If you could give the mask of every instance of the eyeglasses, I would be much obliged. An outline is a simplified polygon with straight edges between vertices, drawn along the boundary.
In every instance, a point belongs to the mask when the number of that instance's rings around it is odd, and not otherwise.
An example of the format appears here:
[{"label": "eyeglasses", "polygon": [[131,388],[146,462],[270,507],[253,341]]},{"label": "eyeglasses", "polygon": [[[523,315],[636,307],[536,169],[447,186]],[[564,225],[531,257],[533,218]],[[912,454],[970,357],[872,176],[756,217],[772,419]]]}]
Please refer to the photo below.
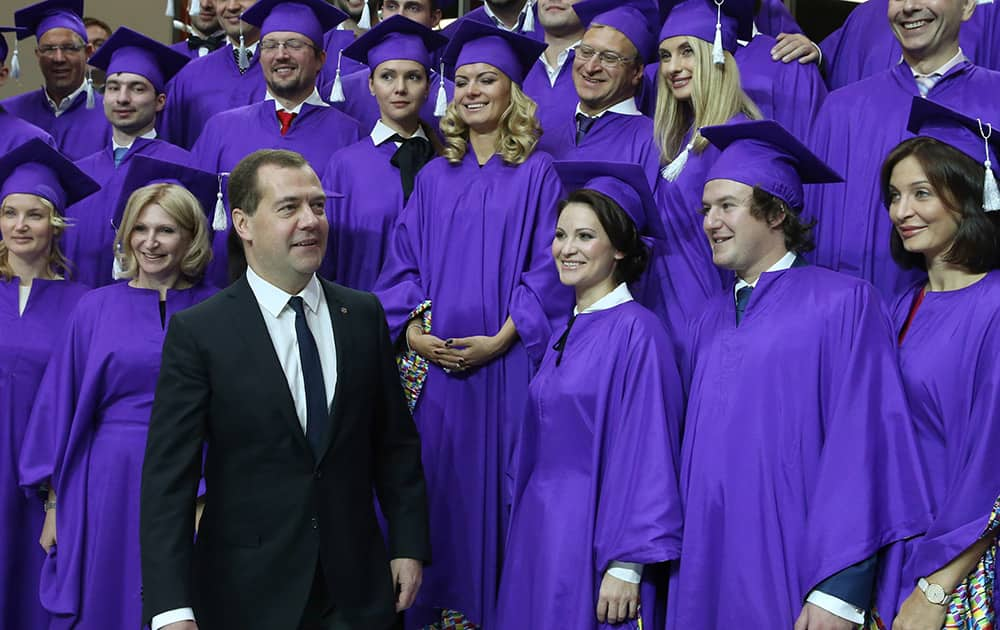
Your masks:
[{"label": "eyeglasses", "polygon": [[290,39],[282,41],[265,39],[260,41],[260,47],[262,51],[273,52],[282,47],[290,52],[297,53],[302,51],[307,48],[315,48],[310,43],[300,39]]},{"label": "eyeglasses", "polygon": [[65,45],[49,45],[39,46],[37,50],[41,56],[51,57],[55,56],[57,52],[61,52],[66,56],[76,55],[82,52],[86,46],[80,45],[63,44]]},{"label": "eyeglasses", "polygon": [[578,44],[574,49],[576,57],[586,62],[592,59],[596,55],[601,66],[607,69],[614,69],[622,65],[628,64],[635,60],[635,57],[629,57],[610,51],[598,51],[594,48],[585,44]]}]

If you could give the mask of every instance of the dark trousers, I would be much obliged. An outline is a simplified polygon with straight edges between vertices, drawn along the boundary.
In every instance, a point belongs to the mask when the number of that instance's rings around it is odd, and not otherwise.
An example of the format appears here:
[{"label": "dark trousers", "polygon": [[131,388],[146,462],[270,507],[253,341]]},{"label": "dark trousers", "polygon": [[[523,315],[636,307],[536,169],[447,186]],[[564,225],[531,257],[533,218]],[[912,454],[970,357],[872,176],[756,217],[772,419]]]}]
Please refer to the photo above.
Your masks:
[{"label": "dark trousers", "polygon": [[317,560],[314,578],[298,630],[334,630],[334,612],[332,603],[329,596],[328,588],[323,571],[321,561]]}]

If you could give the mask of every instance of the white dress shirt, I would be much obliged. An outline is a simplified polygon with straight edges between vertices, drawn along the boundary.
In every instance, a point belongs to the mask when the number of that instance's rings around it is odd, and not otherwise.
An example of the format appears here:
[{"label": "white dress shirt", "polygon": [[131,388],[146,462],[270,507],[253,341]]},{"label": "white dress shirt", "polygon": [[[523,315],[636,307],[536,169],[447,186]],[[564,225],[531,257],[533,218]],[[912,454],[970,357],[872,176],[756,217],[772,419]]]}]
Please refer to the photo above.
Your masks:
[{"label": "white dress shirt", "polygon": [[79,87],[67,96],[62,99],[59,103],[55,102],[48,93],[47,90],[43,90],[48,103],[53,112],[55,117],[58,117],[67,111],[74,100],[80,93],[85,91],[87,87],[87,82],[83,81]]},{"label": "white dress shirt", "polygon": [[[134,144],[135,138],[131,138],[133,139],[126,145],[122,145],[118,143],[112,138],[113,149],[117,150],[122,148],[127,149],[131,149],[132,145]],[[137,137],[139,138],[148,139],[155,139],[159,136],[154,128],[148,132]]]},{"label": "white dress shirt", "polygon": [[[304,433],[307,425],[307,408],[305,388],[295,329],[295,314],[287,302],[293,296],[266,281],[248,267],[246,273],[247,280],[258,304],[275,351],[294,401],[296,414]],[[325,295],[318,278],[314,275],[305,288],[297,294],[303,299],[307,323],[318,347],[328,403],[331,405],[337,382],[337,357],[331,317]],[[166,611],[152,617],[151,630],[158,630],[171,623],[195,620],[193,609],[189,607]]]},{"label": "white dress shirt", "polygon": [[589,115],[582,111],[579,102],[576,109],[577,114],[583,114],[588,117],[594,119],[602,117],[606,113],[611,112],[623,115],[635,116],[639,116],[643,115],[637,106],[634,97],[630,97],[594,115]]},{"label": "white dress shirt", "polygon": [[560,73],[567,60],[569,55],[582,40],[578,40],[571,44],[565,49],[558,54],[555,67],[551,66],[548,61],[544,52],[540,55],[539,59],[546,71],[550,86],[554,87]]},{"label": "white dress shirt", "polygon": [[[797,255],[793,252],[786,252],[785,255],[769,268],[764,273],[785,270],[790,268],[795,262]],[[738,291],[744,287],[748,286],[755,288],[760,276],[754,282],[750,283],[740,278],[738,278],[733,290],[734,292],[734,298],[737,297]]]},{"label": "white dress shirt", "polygon": [[[399,133],[380,120],[377,120],[370,134],[370,138],[375,146],[379,146],[390,140],[393,136]],[[413,138],[417,137],[426,139],[429,141],[422,127],[418,126],[416,131],[409,137]],[[398,149],[402,143],[398,141],[393,141]]]},{"label": "white dress shirt", "polygon": [[[929,92],[944,75],[953,68],[966,60],[966,58],[960,47],[958,53],[937,69],[931,72],[924,74],[920,73],[911,67],[911,71],[917,83],[921,96],[925,98]],[[901,63],[903,59],[901,56]]]},{"label": "white dress shirt", "polygon": [[522,8],[514,27],[508,27],[491,9],[487,1],[482,4],[485,13],[490,19],[496,27],[509,32],[519,32],[520,29],[524,28],[524,30],[533,32],[535,27],[533,18],[531,21],[530,28],[527,28],[528,24],[528,17],[533,8],[534,0],[527,0]]}]

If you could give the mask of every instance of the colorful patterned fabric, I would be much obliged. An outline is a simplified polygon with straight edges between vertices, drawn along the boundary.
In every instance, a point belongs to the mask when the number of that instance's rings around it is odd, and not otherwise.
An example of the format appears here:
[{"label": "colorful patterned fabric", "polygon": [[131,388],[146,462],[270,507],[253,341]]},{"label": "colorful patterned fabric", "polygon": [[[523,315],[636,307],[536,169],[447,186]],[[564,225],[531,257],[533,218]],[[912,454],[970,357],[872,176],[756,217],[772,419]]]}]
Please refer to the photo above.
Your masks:
[{"label": "colorful patterned fabric", "polygon": [[479,630],[480,626],[470,621],[460,612],[455,610],[446,609],[441,611],[441,621],[424,627],[420,630]]},{"label": "colorful patterned fabric", "polygon": [[[396,358],[399,374],[409,408],[412,414],[427,376],[428,361],[407,346]],[[421,326],[424,333],[431,333],[431,300],[426,300],[410,312],[408,320],[412,320],[421,316]]]}]

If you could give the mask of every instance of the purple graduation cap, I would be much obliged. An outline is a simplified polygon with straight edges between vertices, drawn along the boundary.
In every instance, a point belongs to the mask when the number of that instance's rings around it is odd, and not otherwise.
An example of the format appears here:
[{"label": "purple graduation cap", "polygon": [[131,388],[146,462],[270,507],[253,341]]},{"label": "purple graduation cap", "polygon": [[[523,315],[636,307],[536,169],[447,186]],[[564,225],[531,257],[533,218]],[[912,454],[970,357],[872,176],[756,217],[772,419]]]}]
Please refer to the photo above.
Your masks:
[{"label": "purple graduation cap", "polygon": [[734,54],[737,48],[737,20],[722,11],[722,6],[727,0],[686,0],[674,6],[670,10],[660,31],[658,43],[672,37],[683,36],[695,37],[711,44],[714,64],[723,64],[725,59],[723,50]]},{"label": "purple graduation cap", "polygon": [[920,97],[913,97],[907,129],[918,136],[926,136],[945,143],[962,152],[977,162],[982,162],[984,166],[984,198],[982,207],[985,212],[1000,211],[1000,193],[992,165],[1000,165],[996,158],[1000,153],[1000,130],[995,131],[991,122],[970,118],[958,112]]},{"label": "purple graduation cap", "polygon": [[70,160],[40,139],[35,138],[15,148],[0,159],[0,201],[12,194],[31,194],[48,200],[60,214],[70,205],[100,190],[100,185],[81,170]]},{"label": "purple graduation cap", "polygon": [[163,93],[166,83],[183,68],[190,58],[162,44],[126,27],[119,27],[105,43],[88,61],[90,65],[104,70],[109,78],[115,74],[125,72],[139,75],[147,79],[158,94]]},{"label": "purple graduation cap", "polygon": [[503,72],[511,81],[520,86],[528,73],[547,46],[545,43],[474,20],[462,20],[443,54],[444,65],[449,70],[449,79],[454,79],[455,71],[461,66],[478,63],[486,63]]},{"label": "purple graduation cap", "polygon": [[632,220],[640,235],[660,239],[665,238],[665,231],[661,217],[648,182],[648,177],[642,167],[635,163],[602,161],[555,161],[554,166],[566,190],[572,192],[584,189],[595,191],[603,194],[616,202]]},{"label": "purple graduation cap", "polygon": [[655,59],[656,47],[656,25],[659,19],[659,8],[654,0],[582,0],[572,6],[584,28],[589,28],[593,25],[600,25],[614,28],[623,34],[636,48],[643,63],[649,63]]},{"label": "purple graduation cap", "polygon": [[206,216],[215,205],[218,197],[219,181],[220,177],[213,173],[137,154],[128,163],[128,169],[125,173],[120,196],[116,203],[113,221],[115,225],[119,224],[130,197],[137,190],[148,185],[158,183],[176,184],[188,190],[198,199]]},{"label": "purple graduation cap", "polygon": [[701,134],[722,152],[709,170],[705,180],[725,179],[760,188],[784,201],[794,213],[800,213],[803,208],[803,184],[814,183],[833,183],[843,181],[841,177],[778,123],[772,120],[758,120],[701,128]]},{"label": "purple graduation cap", "polygon": [[12,76],[16,79],[20,77],[20,67],[17,41],[25,39],[33,35],[39,38],[46,32],[55,28],[66,28],[79,35],[84,43],[89,40],[82,20],[83,14],[83,0],[46,0],[18,10],[14,15],[17,31],[11,67]]}]

